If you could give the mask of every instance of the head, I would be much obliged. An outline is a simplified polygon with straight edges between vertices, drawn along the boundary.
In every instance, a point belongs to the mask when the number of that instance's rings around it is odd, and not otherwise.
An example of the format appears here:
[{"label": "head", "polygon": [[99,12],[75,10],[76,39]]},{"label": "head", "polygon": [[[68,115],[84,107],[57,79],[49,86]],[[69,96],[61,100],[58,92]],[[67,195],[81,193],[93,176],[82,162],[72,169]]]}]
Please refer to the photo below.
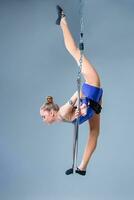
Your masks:
[{"label": "head", "polygon": [[57,112],[59,111],[59,107],[58,105],[54,103],[53,98],[54,97],[48,96],[46,99],[47,101],[43,103],[43,104],[40,109],[40,114],[44,122],[48,123],[49,124],[50,124],[56,121]]}]

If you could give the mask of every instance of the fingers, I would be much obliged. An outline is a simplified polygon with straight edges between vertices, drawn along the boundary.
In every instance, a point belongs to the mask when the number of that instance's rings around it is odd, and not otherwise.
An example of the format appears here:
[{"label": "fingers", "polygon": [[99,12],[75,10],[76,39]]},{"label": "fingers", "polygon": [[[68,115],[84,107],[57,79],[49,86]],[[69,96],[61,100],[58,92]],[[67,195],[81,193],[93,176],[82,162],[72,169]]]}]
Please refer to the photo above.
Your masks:
[{"label": "fingers", "polygon": [[87,114],[87,105],[86,104],[82,104],[80,108],[81,110],[81,115],[84,116]]},{"label": "fingers", "polygon": [[75,112],[75,118],[78,118],[81,114],[80,110],[78,109],[76,109]]},{"label": "fingers", "polygon": [[87,114],[87,106],[86,105],[82,105],[81,104],[80,109],[76,109],[75,112],[75,118],[77,118],[81,116],[81,115],[84,116]]},{"label": "fingers", "polygon": [[82,109],[87,107],[86,104],[83,103],[80,107]]}]

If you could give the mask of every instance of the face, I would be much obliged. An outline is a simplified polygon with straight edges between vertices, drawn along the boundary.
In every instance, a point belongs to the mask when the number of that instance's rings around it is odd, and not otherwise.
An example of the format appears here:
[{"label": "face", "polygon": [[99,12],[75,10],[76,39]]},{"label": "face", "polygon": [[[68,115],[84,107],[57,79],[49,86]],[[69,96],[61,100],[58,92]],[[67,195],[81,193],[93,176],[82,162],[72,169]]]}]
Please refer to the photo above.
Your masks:
[{"label": "face", "polygon": [[52,111],[49,111],[45,110],[45,111],[42,109],[40,109],[40,114],[43,120],[43,122],[48,123],[46,124],[51,124],[55,121],[55,117],[53,109]]}]

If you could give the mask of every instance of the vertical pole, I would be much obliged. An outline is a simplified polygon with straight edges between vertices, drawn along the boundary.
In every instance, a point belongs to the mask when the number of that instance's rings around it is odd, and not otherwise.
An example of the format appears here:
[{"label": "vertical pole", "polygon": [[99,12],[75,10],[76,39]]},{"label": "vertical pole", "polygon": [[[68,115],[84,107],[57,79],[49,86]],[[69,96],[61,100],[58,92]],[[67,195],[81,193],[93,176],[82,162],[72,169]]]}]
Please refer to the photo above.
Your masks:
[{"label": "vertical pole", "polygon": [[[73,173],[75,173],[75,169],[77,168],[77,164],[78,148],[78,141],[79,125],[79,117],[77,117],[74,125],[74,135],[73,150],[73,163],[72,167],[73,169]],[[77,78],[77,89],[78,93],[77,104],[77,108],[80,112],[80,93],[81,77],[81,73],[82,57],[82,52],[81,54],[80,63],[79,70]]]},{"label": "vertical pole", "polygon": [[[80,41],[79,43],[80,55],[81,53],[79,63],[79,69],[77,79],[77,83],[78,99],[77,98],[78,105],[77,103],[77,108],[80,112],[80,91],[81,81],[81,77],[82,61],[83,53],[84,49],[83,36],[83,7],[82,0],[80,0],[80,30],[81,28],[80,37]],[[77,162],[78,150],[78,141],[79,125],[79,117],[77,117],[75,122],[74,125],[74,132],[73,149],[73,166],[72,164],[73,171],[73,175],[75,172],[75,170],[77,166]]]}]

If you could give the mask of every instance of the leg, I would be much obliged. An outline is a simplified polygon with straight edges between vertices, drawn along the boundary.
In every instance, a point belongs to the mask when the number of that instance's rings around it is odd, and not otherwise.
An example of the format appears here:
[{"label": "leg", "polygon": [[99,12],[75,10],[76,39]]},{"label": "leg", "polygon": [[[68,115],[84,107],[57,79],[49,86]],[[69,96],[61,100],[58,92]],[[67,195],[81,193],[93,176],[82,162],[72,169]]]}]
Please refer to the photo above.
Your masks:
[{"label": "leg", "polygon": [[61,21],[60,26],[63,32],[63,34],[65,46],[69,53],[74,57],[75,57],[75,54],[77,50],[77,47],[72,35],[70,31],[65,17],[61,19]]},{"label": "leg", "polygon": [[99,135],[100,127],[100,115],[94,114],[93,118],[92,118],[89,120],[90,132],[89,134],[87,143],[85,149],[83,156],[82,161],[79,167],[80,170],[86,170],[86,168],[93,153],[95,149],[97,144],[97,140]]},{"label": "leg", "polygon": [[[77,47],[70,31],[65,17],[61,19],[61,21],[60,25],[63,32],[63,35],[66,48],[68,51],[74,58],[77,62],[79,64],[80,55],[80,51],[78,47]],[[95,69],[91,64],[87,58],[83,55],[83,57],[82,62],[83,60],[82,67],[82,73],[84,77],[86,82],[92,85],[94,85],[98,87],[100,87],[100,81],[99,76]]]}]

